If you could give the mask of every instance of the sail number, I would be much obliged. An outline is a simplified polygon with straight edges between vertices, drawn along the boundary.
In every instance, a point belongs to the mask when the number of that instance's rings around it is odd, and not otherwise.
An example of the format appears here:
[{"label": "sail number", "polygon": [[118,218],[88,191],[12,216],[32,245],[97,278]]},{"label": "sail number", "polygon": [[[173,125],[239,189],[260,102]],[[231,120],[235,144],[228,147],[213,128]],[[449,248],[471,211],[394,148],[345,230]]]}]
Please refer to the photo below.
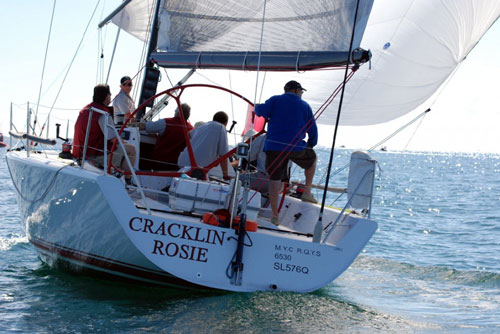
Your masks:
[{"label": "sail number", "polygon": [[274,262],[274,264],[273,269],[279,271],[291,272],[295,272],[304,274],[308,274],[309,272],[309,268],[305,266],[298,266],[293,264],[287,263]]},{"label": "sail number", "polygon": [[275,253],[275,259],[287,261],[291,261],[292,260],[292,256],[289,254],[287,254]]},{"label": "sail number", "polygon": [[[273,267],[273,269],[278,271],[293,272],[305,274],[309,274],[309,268],[305,266],[300,266],[293,264],[290,263],[274,262]],[[292,261],[292,255],[290,254],[276,253],[274,255],[275,259],[282,261]]]}]

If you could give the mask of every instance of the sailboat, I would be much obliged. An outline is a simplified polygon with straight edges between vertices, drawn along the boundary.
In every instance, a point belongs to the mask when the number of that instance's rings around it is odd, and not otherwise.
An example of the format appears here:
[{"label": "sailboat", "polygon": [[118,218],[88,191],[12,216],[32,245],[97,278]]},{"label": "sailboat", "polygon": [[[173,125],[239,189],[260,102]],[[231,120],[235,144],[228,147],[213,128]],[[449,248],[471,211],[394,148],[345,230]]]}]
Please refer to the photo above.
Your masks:
[{"label": "sailboat", "polygon": [[7,145],[4,141],[3,133],[0,133],[0,147],[6,147]]},{"label": "sailboat", "polygon": [[[240,181],[240,168],[231,183],[207,177],[206,172],[219,162],[199,167],[191,156],[191,168],[177,172],[160,172],[141,170],[140,165],[130,166],[134,186],[127,185],[105,158],[105,168],[101,169],[85,161],[74,161],[56,153],[33,151],[32,144],[53,145],[55,141],[34,135],[28,126],[26,133],[10,133],[24,142],[25,149],[6,153],[7,164],[18,198],[20,213],[28,239],[45,263],[77,272],[90,272],[128,280],[176,288],[213,289],[242,292],[261,291],[309,292],[329,284],[350,266],[377,230],[377,223],[371,219],[376,161],[365,152],[354,152],[351,158],[344,208],[335,208],[320,204],[307,203],[284,191],[281,197],[280,226],[274,226],[269,219],[269,210],[261,201],[263,195]],[[247,127],[262,133],[253,114],[253,103],[242,94],[216,85],[183,83],[163,91],[157,91],[160,68],[178,68],[190,70],[231,70],[240,75],[265,71],[270,80],[285,82],[290,72],[298,72],[305,87],[316,87],[310,101],[320,122],[351,125],[384,122],[409,112],[420,105],[439,88],[499,15],[500,5],[477,5],[470,1],[455,1],[452,6],[425,2],[432,10],[412,1],[383,1],[359,0],[291,2],[253,1],[242,4],[237,1],[126,1],[104,20],[103,25],[111,20],[122,29],[139,38],[148,40],[149,49],[142,74],[142,90],[135,116],[141,120],[150,120],[168,97],[180,107],[184,91],[201,88],[222,91],[246,102]],[[444,29],[443,36],[448,37],[449,28],[454,32],[449,39],[435,39],[442,49],[422,52],[431,58],[443,50],[454,51],[447,43],[456,40],[457,30],[473,31],[460,46],[458,57],[452,57],[435,66],[436,59],[416,62],[425,68],[430,61],[437,73],[430,71],[435,81],[420,89],[412,89],[411,71],[422,71],[418,67],[398,73],[398,67],[414,62],[412,52],[396,57],[400,62],[391,63],[397,68],[387,72],[387,62],[394,60],[394,53],[404,51],[402,34],[411,34],[413,26],[406,23],[417,16],[419,22],[430,13],[444,16],[433,29]],[[137,128],[127,128],[125,123],[112,147],[105,146],[105,155],[123,144],[122,135],[139,150],[144,139]],[[395,89],[381,94],[380,86],[399,80],[407,81],[405,95]],[[463,18],[486,17],[479,23],[465,20],[457,25],[453,18],[467,12]],[[379,26],[393,26],[391,38],[377,30]],[[245,142],[235,149],[240,158],[245,157]],[[94,118],[106,112],[92,108]],[[380,45],[379,38],[390,38]],[[328,176],[324,192],[328,190]],[[329,71],[340,68],[346,71]]]}]

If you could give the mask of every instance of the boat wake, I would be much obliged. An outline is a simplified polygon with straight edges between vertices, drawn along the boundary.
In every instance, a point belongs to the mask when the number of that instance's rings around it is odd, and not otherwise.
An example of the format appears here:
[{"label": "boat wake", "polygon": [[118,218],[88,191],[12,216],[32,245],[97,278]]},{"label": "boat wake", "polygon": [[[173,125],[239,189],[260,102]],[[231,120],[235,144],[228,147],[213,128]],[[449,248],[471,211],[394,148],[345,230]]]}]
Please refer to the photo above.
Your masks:
[{"label": "boat wake", "polygon": [[27,245],[29,244],[28,237],[14,234],[13,235],[6,237],[0,237],[0,251],[8,251],[12,249],[17,245],[21,244],[25,244]]},{"label": "boat wake", "polygon": [[352,267],[366,271],[375,270],[379,272],[391,273],[394,275],[399,275],[404,276],[409,279],[424,281],[443,282],[454,284],[470,286],[478,286],[488,288],[496,288],[500,287],[500,273],[494,271],[482,270],[460,270],[446,266],[422,266],[401,262],[394,261],[382,258],[374,257],[364,255],[359,257],[354,263]]}]

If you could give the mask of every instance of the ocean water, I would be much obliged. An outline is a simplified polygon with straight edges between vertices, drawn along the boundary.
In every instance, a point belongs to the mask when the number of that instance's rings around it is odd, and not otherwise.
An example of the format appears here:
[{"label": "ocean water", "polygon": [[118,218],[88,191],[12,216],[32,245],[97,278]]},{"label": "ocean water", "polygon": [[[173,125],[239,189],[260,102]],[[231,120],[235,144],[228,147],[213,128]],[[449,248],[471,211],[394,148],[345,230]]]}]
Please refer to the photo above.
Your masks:
[{"label": "ocean water", "polygon": [[[15,191],[11,183],[5,163],[5,149],[0,149],[0,333],[113,333],[384,333],[500,333],[500,155],[484,155],[372,152],[379,165],[372,218],[379,222],[379,229],[360,256],[344,274],[326,287],[309,294],[283,293],[205,293],[167,290],[79,276],[51,269],[40,262],[35,251],[25,238],[18,213]],[[316,182],[321,180],[328,158],[327,151],[318,150],[319,160]],[[342,167],[348,162],[350,150],[338,150],[335,155],[334,168]],[[346,171],[333,175],[333,186],[345,186]],[[327,204],[342,205],[343,198],[329,195]],[[301,171],[294,171],[298,178]]]}]

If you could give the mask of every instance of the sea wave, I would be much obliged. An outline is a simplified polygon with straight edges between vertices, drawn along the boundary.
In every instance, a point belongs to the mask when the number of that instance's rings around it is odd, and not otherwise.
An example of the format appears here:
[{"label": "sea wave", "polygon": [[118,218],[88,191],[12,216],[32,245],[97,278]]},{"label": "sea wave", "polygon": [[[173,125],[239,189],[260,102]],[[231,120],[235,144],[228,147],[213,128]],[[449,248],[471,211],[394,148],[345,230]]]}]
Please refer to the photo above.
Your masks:
[{"label": "sea wave", "polygon": [[487,288],[500,288],[500,273],[486,270],[460,270],[447,266],[421,266],[403,262],[399,262],[383,258],[363,255],[356,260],[354,266],[362,270],[374,270],[396,274],[403,275],[408,278],[419,280],[427,281],[446,282],[454,284],[470,286],[479,286]]},{"label": "sea wave", "polygon": [[28,244],[29,242],[27,237],[21,235],[13,234],[13,235],[5,237],[0,237],[0,251],[8,251],[15,247],[16,245],[23,244]]}]

